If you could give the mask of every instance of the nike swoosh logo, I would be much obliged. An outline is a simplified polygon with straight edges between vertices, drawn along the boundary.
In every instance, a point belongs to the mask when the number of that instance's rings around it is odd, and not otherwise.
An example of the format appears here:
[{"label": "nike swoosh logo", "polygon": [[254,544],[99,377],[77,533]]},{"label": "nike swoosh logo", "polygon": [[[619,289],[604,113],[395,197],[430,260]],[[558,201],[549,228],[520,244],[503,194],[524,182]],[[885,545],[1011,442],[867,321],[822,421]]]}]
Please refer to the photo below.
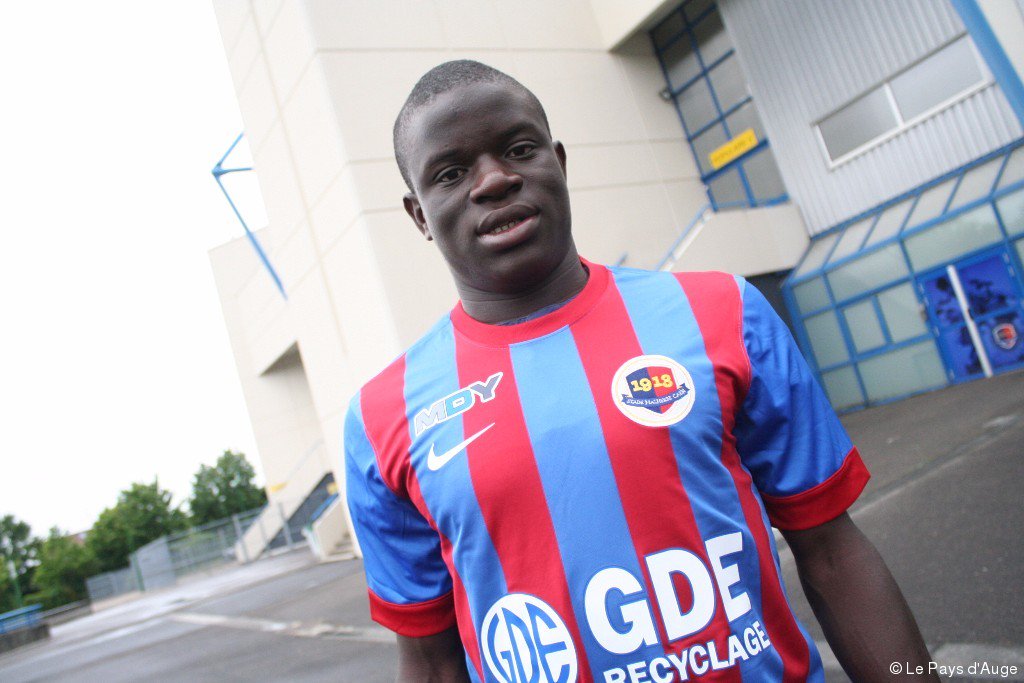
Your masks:
[{"label": "nike swoosh logo", "polygon": [[492,422],[491,424],[469,437],[452,448],[439,455],[435,454],[434,449],[434,445],[432,444],[428,455],[427,462],[428,469],[432,471],[437,471],[474,441],[495,425]]}]

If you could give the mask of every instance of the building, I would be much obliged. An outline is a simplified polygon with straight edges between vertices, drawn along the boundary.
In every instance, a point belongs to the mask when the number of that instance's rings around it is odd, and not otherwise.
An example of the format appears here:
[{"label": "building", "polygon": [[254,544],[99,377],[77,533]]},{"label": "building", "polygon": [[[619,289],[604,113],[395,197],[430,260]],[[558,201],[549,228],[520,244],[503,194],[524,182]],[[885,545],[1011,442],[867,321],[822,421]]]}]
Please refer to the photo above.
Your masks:
[{"label": "building", "polygon": [[[393,119],[418,76],[447,58],[474,58],[508,72],[534,90],[546,107],[554,134],[566,144],[577,244],[593,260],[643,267],[728,270],[748,276],[784,312],[837,409],[852,409],[1024,366],[1021,265],[1024,258],[1024,5],[1018,0],[675,0],[522,2],[425,0],[214,0],[269,220],[251,242],[243,237],[210,253],[273,505],[287,516],[341,478],[342,423],[349,396],[449,309],[456,296],[441,258],[417,233],[400,205],[405,189],[393,160],[390,135]],[[336,505],[320,521],[328,550],[344,532],[344,505]]]}]

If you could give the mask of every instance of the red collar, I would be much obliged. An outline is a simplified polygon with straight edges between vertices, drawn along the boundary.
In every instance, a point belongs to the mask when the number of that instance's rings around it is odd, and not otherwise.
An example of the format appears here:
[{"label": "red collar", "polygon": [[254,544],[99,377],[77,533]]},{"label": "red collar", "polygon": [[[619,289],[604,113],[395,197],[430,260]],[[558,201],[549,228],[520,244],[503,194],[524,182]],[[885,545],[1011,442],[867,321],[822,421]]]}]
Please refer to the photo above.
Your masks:
[{"label": "red collar", "polygon": [[576,321],[592,309],[606,289],[608,281],[608,271],[605,266],[593,263],[581,258],[581,262],[589,269],[589,278],[583,289],[565,305],[547,314],[521,323],[510,325],[497,325],[480,322],[469,316],[465,311],[460,300],[451,312],[450,317],[455,328],[466,337],[487,345],[506,345],[537,338],[551,333]]}]

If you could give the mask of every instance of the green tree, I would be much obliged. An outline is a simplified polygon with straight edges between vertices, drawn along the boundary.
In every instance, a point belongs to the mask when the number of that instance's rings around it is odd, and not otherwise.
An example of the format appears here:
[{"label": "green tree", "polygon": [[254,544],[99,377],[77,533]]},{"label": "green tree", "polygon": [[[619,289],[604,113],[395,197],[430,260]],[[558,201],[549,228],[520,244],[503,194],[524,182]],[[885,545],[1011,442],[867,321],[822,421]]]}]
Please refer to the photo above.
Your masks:
[{"label": "green tree", "polygon": [[6,567],[6,562],[4,567],[0,568],[0,614],[18,608],[18,604],[16,600],[16,595]]},{"label": "green tree", "polygon": [[155,479],[151,484],[133,483],[130,488],[122,491],[115,506],[102,511],[87,536],[86,544],[98,561],[100,571],[109,571],[129,565],[129,554],[157,538],[188,528],[188,519],[185,513],[171,505],[172,493],[160,488]]},{"label": "green tree", "polygon": [[[9,573],[8,562],[13,562],[18,587],[22,596],[31,592],[33,575],[36,563],[36,557],[40,541],[31,535],[31,527],[26,523],[9,514],[0,519],[0,570],[0,574],[7,578]],[[17,607],[16,591],[13,582],[8,580],[3,583],[3,597],[0,597],[0,602]]]},{"label": "green tree", "polygon": [[226,450],[218,459],[213,468],[203,464],[193,478],[193,492],[190,504],[194,524],[201,525],[261,506],[266,503],[266,492],[252,483],[256,472],[243,454]]},{"label": "green tree", "polygon": [[86,592],[85,579],[99,572],[99,563],[89,548],[79,541],[61,532],[58,528],[54,527],[39,549],[39,564],[34,577],[39,593],[34,596],[47,609],[86,598]]}]

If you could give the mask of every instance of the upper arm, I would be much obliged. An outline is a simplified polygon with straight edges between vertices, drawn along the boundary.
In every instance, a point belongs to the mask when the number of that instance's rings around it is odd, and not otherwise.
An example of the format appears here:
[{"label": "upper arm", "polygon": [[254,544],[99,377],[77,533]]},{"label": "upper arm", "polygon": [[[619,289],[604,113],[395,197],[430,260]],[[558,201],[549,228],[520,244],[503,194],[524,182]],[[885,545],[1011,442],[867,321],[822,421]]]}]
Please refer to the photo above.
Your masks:
[{"label": "upper arm", "polygon": [[835,518],[819,525],[805,529],[795,530],[783,530],[782,533],[799,565],[822,565],[830,563],[830,559],[852,548],[866,539],[847,513],[843,512]]},{"label": "upper arm", "polygon": [[737,450],[761,494],[772,525],[782,529],[805,529],[821,525],[843,513],[862,491],[869,474],[786,326],[756,288],[741,280],[742,304],[742,338],[750,364],[750,384],[736,422]]},{"label": "upper arm", "polygon": [[362,552],[369,593],[371,615],[375,621],[402,635],[414,637],[432,635],[449,628],[455,624],[451,577],[442,557],[439,535],[408,498],[398,495],[385,483],[378,465],[377,455],[367,434],[357,396],[350,407],[345,424],[345,455],[347,500],[356,536]]},{"label": "upper arm", "polygon": [[399,681],[428,681],[440,683],[461,683],[469,680],[464,651],[456,628],[452,627],[435,635],[420,637],[398,636],[399,664]]}]

